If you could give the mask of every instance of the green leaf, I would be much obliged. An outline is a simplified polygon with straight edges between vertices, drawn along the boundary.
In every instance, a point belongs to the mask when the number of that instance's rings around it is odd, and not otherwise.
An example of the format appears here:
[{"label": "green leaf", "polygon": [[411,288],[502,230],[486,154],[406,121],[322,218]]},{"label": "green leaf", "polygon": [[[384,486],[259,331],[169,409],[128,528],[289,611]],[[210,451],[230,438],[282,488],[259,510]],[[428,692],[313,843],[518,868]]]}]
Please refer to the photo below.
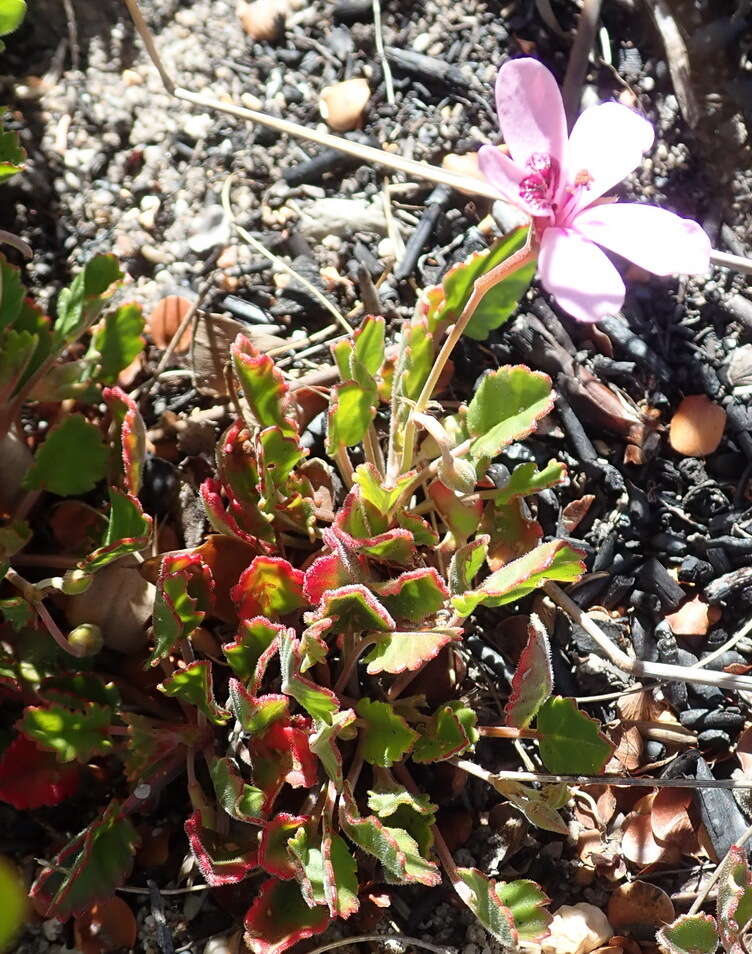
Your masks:
[{"label": "green leaf", "polygon": [[472,587],[473,581],[485,562],[488,549],[489,539],[487,535],[479,534],[474,539],[458,548],[453,555],[450,564],[448,576],[450,593],[454,596],[463,594]]},{"label": "green leaf", "polygon": [[[230,832],[218,832],[207,825],[203,824],[201,811],[197,810],[185,820],[184,828],[197,865],[206,883],[213,887],[238,883],[247,877],[258,865],[258,832],[254,826],[230,823]],[[214,812],[206,812],[212,816]]]},{"label": "green leaf", "polygon": [[35,616],[34,608],[23,598],[19,596],[0,600],[0,614],[13,628],[17,632],[30,625]]},{"label": "green leaf", "polygon": [[153,524],[152,518],[144,514],[139,499],[122,491],[116,487],[109,487],[110,509],[107,528],[101,546],[79,563],[79,567],[91,572],[95,572],[112,562],[129,553],[139,552],[145,548],[149,541]]},{"label": "green leaf", "polygon": [[497,606],[518,601],[548,580],[571,582],[578,580],[584,571],[581,553],[560,540],[553,540],[539,546],[488,576],[479,587],[452,598],[452,604],[461,616],[466,616],[473,612],[478,605]]},{"label": "green leaf", "polygon": [[2,253],[0,253],[0,329],[14,325],[22,311],[24,299],[26,294],[26,289],[22,282],[19,268],[10,264]]},{"label": "green leaf", "polygon": [[325,592],[316,615],[322,619],[329,618],[332,622],[331,628],[333,632],[351,634],[379,631],[387,632],[395,629],[395,622],[387,611],[370,591],[363,584],[351,584]]},{"label": "green leaf", "polygon": [[57,320],[54,326],[55,347],[60,348],[77,340],[95,320],[105,303],[105,294],[112,285],[123,277],[114,255],[97,255],[88,262],[70,285],[60,293],[57,310]]},{"label": "green leaf", "polygon": [[20,27],[25,17],[27,8],[25,0],[0,0],[0,36],[4,36],[14,32]]},{"label": "green leaf", "polygon": [[212,603],[213,578],[208,567],[203,561],[199,553],[190,551],[182,553],[164,555],[160,569],[154,602],[153,619],[154,647],[148,663],[153,666],[170,653],[181,639],[187,639],[202,622]]},{"label": "green leaf", "polygon": [[226,644],[221,648],[231,668],[241,682],[248,682],[254,673],[259,659],[282,629],[281,625],[272,623],[264,617],[259,616],[249,620],[241,620],[238,631],[233,642]]},{"label": "green leaf", "polygon": [[430,853],[434,842],[433,824],[435,824],[437,807],[426,795],[413,795],[401,786],[395,786],[368,792],[368,805],[382,820],[387,819],[390,826],[405,830],[418,844],[421,855],[426,856]]},{"label": "green leaf", "polygon": [[271,357],[258,351],[244,335],[238,335],[231,348],[233,366],[245,397],[254,416],[262,428],[277,426],[288,432],[295,432],[292,423],[285,417],[284,405],[287,388],[283,375],[276,367]]},{"label": "green leaf", "polygon": [[[266,872],[284,880],[289,880],[295,877],[296,871],[294,860],[289,850],[288,843],[301,827],[305,825],[309,820],[308,816],[299,816],[284,812],[278,812],[274,817],[264,823],[262,835],[259,843],[258,864]],[[323,903],[323,888],[321,894],[321,903]]]},{"label": "green leaf", "polygon": [[282,487],[287,478],[294,468],[303,460],[305,456],[297,436],[275,426],[263,430],[259,435],[261,472],[264,489],[264,496],[268,498],[272,497],[276,488]]},{"label": "green leaf", "polygon": [[733,845],[719,867],[718,878],[717,918],[722,945],[729,954],[741,954],[744,946],[740,942],[740,937],[752,917],[752,875],[746,857],[746,850]]},{"label": "green leaf", "polygon": [[257,896],[247,913],[244,920],[245,932],[244,939],[246,944],[254,954],[280,954],[300,941],[321,933],[329,926],[330,918],[327,908],[322,906],[310,908],[303,897],[300,887],[295,881],[282,882],[271,878],[262,884]]},{"label": "green leaf", "polygon": [[523,784],[503,779],[491,778],[490,781],[494,788],[501,794],[534,825],[545,830],[567,835],[570,829],[557,811],[566,804],[570,797],[569,789],[564,784],[544,785],[539,791]]},{"label": "green leaf", "polygon": [[551,665],[550,645],[546,631],[537,615],[532,614],[527,628],[528,640],[522,652],[512,681],[510,694],[505,707],[505,721],[507,726],[525,727],[529,725],[540,708],[553,691],[553,673]]},{"label": "green leaf", "polygon": [[361,721],[362,754],[365,760],[371,764],[389,768],[396,762],[401,762],[419,737],[417,732],[410,728],[404,718],[396,713],[391,704],[362,698],[355,707]]},{"label": "green leaf", "polygon": [[407,832],[401,829],[387,827],[374,815],[360,817],[350,787],[345,784],[339,806],[340,824],[341,829],[353,843],[379,860],[386,870],[397,882],[418,883],[433,887],[441,882],[441,877],[436,865],[422,856],[417,843]]},{"label": "green leaf", "polygon": [[53,860],[52,866],[44,868],[34,885],[31,893],[39,908],[44,910],[44,916],[64,921],[94,903],[110,897],[124,882],[131,870],[135,852],[140,842],[138,834],[129,820],[120,814],[120,804],[112,801],[86,830],[74,838]]},{"label": "green leaf", "polygon": [[435,712],[430,721],[422,730],[421,736],[415,745],[412,756],[415,762],[425,763],[441,761],[464,753],[476,743],[479,737],[477,729],[477,717],[474,711],[459,701],[451,701],[443,705]]},{"label": "green leaf", "polygon": [[702,914],[688,915],[680,915],[671,925],[666,925],[659,930],[656,936],[656,940],[660,949],[668,954],[714,954],[719,944],[718,932],[715,919],[711,915]]},{"label": "green leaf", "polygon": [[344,839],[336,833],[331,833],[326,819],[324,817],[324,836],[322,840],[322,852],[324,864],[324,894],[332,917],[348,918],[359,910],[358,892],[359,888],[357,864],[350,852]]},{"label": "green leaf", "polygon": [[407,403],[416,400],[431,371],[434,359],[434,337],[426,320],[417,316],[404,325],[401,335],[400,354],[395,373],[395,391],[397,396],[404,398],[404,402],[399,409],[404,410]]},{"label": "green leaf", "polygon": [[405,572],[396,578],[378,586],[377,591],[382,602],[395,619],[405,619],[411,622],[419,622],[427,617],[432,616],[442,608],[450,595],[443,580],[434,568],[425,567]]},{"label": "green leaf", "polygon": [[23,482],[24,489],[48,490],[61,496],[70,496],[88,492],[105,476],[108,454],[98,428],[84,419],[81,414],[72,414],[63,418],[61,422],[53,427],[35,454],[34,461]]},{"label": "green leaf", "polygon": [[615,748],[599,730],[598,723],[578,709],[574,700],[561,697],[552,697],[545,702],[538,713],[536,727],[540,735],[539,744],[541,758],[548,771],[555,774],[592,775],[601,773]]},{"label": "green leaf", "polygon": [[245,734],[249,736],[264,732],[273,722],[289,718],[289,699],[283,694],[270,694],[257,697],[251,695],[238,680],[230,679],[229,684],[229,699],[228,704],[233,714],[240,724]]},{"label": "green leaf", "polygon": [[385,516],[389,515],[396,506],[406,490],[415,479],[415,472],[400,475],[395,481],[393,487],[386,487],[382,479],[372,464],[366,463],[358,466],[355,470],[353,481],[359,486],[361,498],[373,505],[377,512]]},{"label": "green leaf", "polygon": [[537,470],[534,462],[527,462],[519,465],[515,468],[506,484],[500,490],[494,500],[497,505],[505,504],[515,498],[532,494],[555,485],[559,483],[566,478],[567,472],[566,465],[552,459],[541,471]]},{"label": "green leaf", "polygon": [[216,796],[220,805],[233,819],[248,823],[260,823],[265,795],[261,790],[245,782],[239,772],[237,765],[233,759],[226,757],[209,759],[208,766]]},{"label": "green leaf", "polygon": [[472,459],[495,458],[505,446],[530,434],[535,428],[538,420],[550,412],[553,406],[553,397],[550,377],[540,372],[532,371],[522,366],[505,366],[484,376],[468,408],[466,422],[469,433],[475,439],[471,445],[469,453]]},{"label": "green leaf", "polygon": [[353,335],[353,348],[350,363],[352,377],[357,378],[357,370],[360,366],[371,377],[375,376],[383,364],[385,349],[385,319],[379,316],[368,315]]},{"label": "green leaf", "polygon": [[10,950],[11,945],[16,939],[26,919],[27,913],[27,890],[19,871],[7,860],[0,858],[0,898],[2,902],[0,909],[0,951]]},{"label": "green leaf", "polygon": [[351,709],[336,711],[331,718],[331,722],[317,721],[315,725],[316,731],[309,736],[309,744],[311,752],[319,758],[327,774],[339,791],[343,785],[342,758],[337,743],[338,738],[351,738],[354,732],[353,725],[356,720],[356,713]]},{"label": "green leaf", "polygon": [[40,748],[54,752],[60,762],[78,761],[84,763],[95,756],[106,754],[113,749],[109,734],[113,709],[90,702],[84,709],[72,710],[60,705],[51,705],[43,707],[27,706],[17,727],[26,736],[34,741]]},{"label": "green leaf", "polygon": [[485,929],[508,950],[516,950],[519,936],[512,912],[502,901],[497,890],[498,885],[475,868],[458,868],[457,873],[461,881],[454,886],[460,897],[473,912]]},{"label": "green leaf", "polygon": [[304,574],[282,558],[267,556],[257,556],[243,572],[238,582],[231,590],[231,596],[238,609],[238,614],[241,619],[248,619],[259,616],[270,617],[284,616],[306,605],[306,601],[303,591]]},{"label": "green leaf", "polygon": [[295,638],[293,630],[286,630],[279,634],[279,651],[282,680],[281,691],[294,698],[314,719],[330,723],[333,715],[339,707],[337,696],[331,691],[320,686],[300,675],[301,658],[299,641]]},{"label": "green leaf", "polygon": [[323,855],[320,842],[312,833],[307,826],[301,826],[293,836],[287,841],[287,845],[305,901],[311,907],[318,905],[326,905],[327,901],[324,888],[325,872]]},{"label": "green leaf", "polygon": [[502,903],[511,911],[519,937],[523,941],[538,941],[545,935],[552,920],[550,913],[543,908],[549,903],[549,899],[537,884],[530,880],[518,880],[511,882],[500,882],[496,884],[495,891]]},{"label": "green leaf", "polygon": [[[0,129],[0,183],[21,171],[26,158],[26,152],[20,145],[18,134],[14,132]],[[10,4],[24,2],[24,0],[5,0]],[[0,19],[2,16],[2,0],[0,0]],[[0,117],[3,117],[4,109],[0,108]],[[4,324],[0,320],[0,325]]]},{"label": "green leaf", "polygon": [[211,664],[210,660],[201,660],[189,664],[185,669],[178,670],[161,684],[160,689],[167,695],[176,698],[182,702],[196,707],[212,722],[218,725],[224,724],[230,718],[230,713],[216,704],[214,696]]},{"label": "green leaf", "polygon": [[[491,332],[506,322],[516,310],[522,297],[533,279],[536,269],[536,262],[531,262],[514,271],[506,278],[492,287],[483,298],[469,322],[464,332],[467,337],[477,340],[486,340]],[[479,253],[487,256],[483,269],[484,273],[524,245],[527,229],[518,229],[501,239],[486,253]]]},{"label": "green leaf", "polygon": [[145,325],[141,307],[133,303],[129,303],[106,315],[103,323],[93,336],[92,347],[101,357],[101,368],[97,375],[99,381],[106,384],[115,383],[120,372],[127,367],[143,349],[145,343],[142,333]]},{"label": "green leaf", "polygon": [[368,675],[374,675],[386,672],[393,674],[418,670],[426,663],[437,656],[442,649],[452,641],[460,637],[463,632],[459,627],[433,630],[410,632],[394,632],[376,636],[377,640],[375,647],[365,658]]},{"label": "green leaf", "polygon": [[483,511],[483,501],[479,499],[474,501],[464,499],[440,480],[434,480],[428,487],[428,494],[446,525],[457,543],[461,543],[476,532],[479,526]]},{"label": "green leaf", "polygon": [[330,402],[328,414],[327,441],[327,453],[333,457],[339,447],[351,447],[361,443],[376,413],[377,393],[375,384],[362,384],[351,380],[334,386],[330,392]]},{"label": "green leaf", "polygon": [[[20,520],[14,520],[9,523],[0,527],[0,564],[4,562],[26,546],[32,536],[32,531],[27,522]],[[7,571],[7,566],[2,573],[3,577]]]},{"label": "green leaf", "polygon": [[37,336],[28,331],[20,331],[13,329],[8,329],[0,338],[0,401],[6,403],[14,393],[22,380],[37,348],[38,342]]}]

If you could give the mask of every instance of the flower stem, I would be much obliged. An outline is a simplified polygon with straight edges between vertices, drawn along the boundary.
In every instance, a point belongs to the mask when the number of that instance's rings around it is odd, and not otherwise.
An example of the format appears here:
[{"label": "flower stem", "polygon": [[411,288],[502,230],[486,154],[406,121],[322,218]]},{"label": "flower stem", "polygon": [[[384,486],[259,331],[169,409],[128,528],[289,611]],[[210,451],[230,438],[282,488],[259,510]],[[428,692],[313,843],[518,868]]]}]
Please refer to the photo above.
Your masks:
[{"label": "flower stem", "polygon": [[481,736],[492,738],[508,739],[512,740],[519,739],[540,739],[540,734],[537,730],[524,728],[505,726],[478,726],[477,729]]}]

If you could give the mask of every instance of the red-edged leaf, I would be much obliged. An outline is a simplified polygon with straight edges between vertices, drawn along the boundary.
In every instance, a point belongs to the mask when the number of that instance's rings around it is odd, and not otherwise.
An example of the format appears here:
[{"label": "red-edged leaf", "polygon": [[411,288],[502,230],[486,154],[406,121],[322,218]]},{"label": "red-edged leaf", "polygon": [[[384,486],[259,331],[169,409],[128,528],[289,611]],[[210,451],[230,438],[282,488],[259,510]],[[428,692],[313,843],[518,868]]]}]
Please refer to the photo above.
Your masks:
[{"label": "red-edged leaf", "polygon": [[258,896],[246,914],[244,921],[245,930],[244,941],[254,954],[280,954],[300,941],[321,933],[329,926],[331,919],[326,907],[320,906],[309,908],[302,895],[299,885],[295,882],[282,882],[271,878],[261,886]]},{"label": "red-edged leaf", "polygon": [[109,408],[116,426],[116,447],[122,464],[124,488],[129,495],[137,496],[141,488],[143,467],[146,449],[146,429],[138,407],[133,399],[119,387],[103,388],[103,396]]},{"label": "red-edged leaf", "polygon": [[[258,867],[258,851],[256,845],[256,829],[248,825],[238,826],[232,836],[224,836],[202,826],[201,812],[197,810],[186,820],[184,828],[199,869],[206,882],[213,887],[237,883],[245,879],[248,873]],[[238,840],[241,835],[245,836],[246,844],[240,844]]]},{"label": "red-edged leaf", "polygon": [[312,605],[318,604],[325,592],[349,584],[363,582],[368,578],[368,561],[361,555],[356,555],[346,564],[339,553],[335,552],[322,556],[316,559],[305,572],[304,587],[305,596]]},{"label": "red-edged leaf", "polygon": [[200,486],[199,491],[209,524],[219,533],[234,537],[252,546],[257,547],[259,542],[257,536],[241,528],[234,514],[228,510],[228,506],[222,496],[222,483],[214,478],[207,478]]},{"label": "red-edged leaf", "polygon": [[55,806],[78,792],[82,769],[76,763],[60,764],[52,753],[41,750],[29,739],[20,733],[0,755],[0,800],[9,804],[19,810],[29,810],[45,806]]},{"label": "red-edged leaf", "polygon": [[174,697],[185,704],[194,706],[211,721],[218,725],[224,724],[229,718],[229,712],[218,705],[214,697],[213,687],[212,666],[210,660],[200,660],[191,663],[184,668],[178,669],[158,687],[168,696]]},{"label": "red-edged leaf", "polygon": [[234,760],[226,757],[208,759],[208,765],[214,788],[219,803],[229,816],[239,821],[260,825],[262,821],[261,815],[265,798],[264,793],[259,789],[245,782]]},{"label": "red-edged leaf", "polygon": [[356,861],[352,856],[343,838],[330,830],[330,824],[325,816],[323,822],[323,835],[321,847],[324,879],[324,894],[332,916],[346,919],[359,910],[358,892],[359,886]]},{"label": "red-edged leaf", "polygon": [[245,733],[250,736],[264,732],[273,722],[281,720],[287,722],[289,718],[289,700],[286,695],[278,694],[269,694],[258,697],[251,695],[238,680],[230,679],[229,684],[229,700],[228,704]]},{"label": "red-edged leaf", "polygon": [[128,725],[128,744],[123,753],[126,776],[129,781],[148,783],[151,778],[158,776],[172,764],[181,750],[197,746],[201,740],[198,726],[185,723],[172,724],[162,719],[155,719],[121,710],[118,716]]},{"label": "red-edged leaf", "polygon": [[450,642],[462,636],[462,628],[447,628],[443,629],[420,631],[395,632],[378,635],[375,647],[365,658],[368,673],[374,675],[384,672],[398,674],[407,671],[416,671],[436,656]]},{"label": "red-edged leaf", "polygon": [[386,609],[366,587],[360,584],[351,584],[325,593],[317,613],[317,617],[330,619],[332,632],[348,634],[377,631],[385,632],[396,629],[396,624]]},{"label": "red-edged leaf", "polygon": [[153,617],[154,647],[148,663],[153,666],[172,652],[178,641],[188,637],[202,622],[212,605],[214,584],[211,572],[198,553],[186,551],[176,554],[168,554],[163,558],[157,583]]},{"label": "red-edged leaf", "polygon": [[505,707],[506,725],[518,727],[528,726],[540,708],[553,691],[553,672],[551,667],[550,648],[547,633],[540,620],[536,615],[531,615],[528,627],[528,640],[522,653],[512,681],[510,695]]},{"label": "red-edged leaf", "polygon": [[483,511],[483,500],[467,502],[439,480],[435,480],[428,486],[428,493],[436,508],[458,544],[463,542],[477,531]]},{"label": "red-edged leaf", "polygon": [[519,936],[512,912],[504,903],[499,895],[497,883],[474,868],[459,868],[458,873],[460,881],[454,885],[460,897],[474,913],[480,922],[496,939],[500,941],[505,949],[516,950]]},{"label": "red-edged leaf", "polygon": [[109,488],[110,510],[106,532],[101,546],[79,562],[78,566],[86,571],[94,572],[127,554],[141,551],[146,547],[150,539],[153,525],[152,517],[144,513],[138,498],[113,486]]},{"label": "red-edged leaf", "polygon": [[262,615],[249,620],[241,620],[239,628],[234,641],[223,646],[223,652],[227,659],[228,663],[240,680],[246,682],[253,676],[261,656],[268,650],[277,635],[283,630],[283,626],[271,622]]},{"label": "red-edged leaf", "polygon": [[288,848],[288,841],[300,828],[310,821],[310,816],[298,816],[283,812],[279,812],[271,821],[265,823],[259,844],[258,859],[259,866],[272,875],[282,880],[290,880],[295,877],[296,869]]},{"label": "red-edged leaf", "polygon": [[246,399],[255,418],[262,427],[278,426],[288,431],[296,431],[293,422],[286,417],[286,402],[287,386],[283,376],[269,356],[260,352],[242,335],[238,335],[231,347],[231,355],[234,368]]},{"label": "red-edged leaf", "polygon": [[278,638],[282,684],[282,692],[293,698],[315,719],[330,723],[334,712],[339,708],[339,700],[332,691],[319,686],[315,683],[300,675],[301,661],[300,642],[294,637],[294,630],[285,630]]},{"label": "red-edged leaf", "polygon": [[238,609],[238,614],[243,620],[258,616],[275,617],[283,616],[307,604],[303,591],[304,574],[282,558],[263,556],[257,556],[242,574],[237,584],[232,590],[232,597]]},{"label": "red-edged leaf", "polygon": [[78,913],[97,901],[107,898],[120,886],[131,871],[134,853],[140,842],[138,834],[130,821],[122,816],[119,802],[112,801],[87,829],[73,839],[53,860],[52,866],[44,868],[32,887],[31,893],[37,908],[46,917],[53,917],[64,921],[72,914]]},{"label": "red-edged leaf", "polygon": [[444,604],[449,597],[449,592],[443,580],[434,567],[424,567],[402,573],[399,577],[376,587],[379,596],[389,612],[397,619],[405,619],[411,622],[419,622],[429,616],[433,616]]},{"label": "red-edged leaf", "polygon": [[479,735],[476,727],[477,717],[474,711],[460,701],[456,700],[441,705],[433,715],[430,722],[422,728],[422,735],[415,745],[412,756],[414,761],[423,763],[441,761],[463,753],[478,741]]},{"label": "red-edged leaf", "polygon": [[389,526],[389,522],[386,517],[379,509],[377,505],[364,497],[359,486],[348,493],[336,514],[333,527],[343,531],[356,540],[367,538],[385,532]]},{"label": "red-edged leaf", "polygon": [[296,788],[314,786],[318,777],[318,763],[310,748],[309,742],[311,721],[295,715],[287,723],[279,721],[272,723],[264,733],[250,737],[249,744],[253,784],[264,792],[265,798],[263,809],[264,815],[269,812],[284,783]]}]

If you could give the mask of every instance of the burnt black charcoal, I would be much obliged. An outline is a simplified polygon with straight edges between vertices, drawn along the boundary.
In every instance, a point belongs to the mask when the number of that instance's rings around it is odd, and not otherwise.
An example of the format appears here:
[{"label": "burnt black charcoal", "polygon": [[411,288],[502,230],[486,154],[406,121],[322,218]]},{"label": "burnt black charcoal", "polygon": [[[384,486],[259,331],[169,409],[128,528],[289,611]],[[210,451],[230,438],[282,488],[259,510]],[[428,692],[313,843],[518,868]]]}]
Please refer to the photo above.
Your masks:
[{"label": "burnt black charcoal", "polygon": [[648,762],[656,762],[664,758],[666,750],[664,744],[656,740],[647,740],[645,744],[645,756]]},{"label": "burnt black charcoal", "polygon": [[373,9],[372,0],[336,0],[333,11],[334,21],[340,21],[344,23],[352,23],[358,21],[371,21],[373,14]]},{"label": "burnt black charcoal", "polygon": [[730,748],[731,740],[730,736],[726,732],[715,729],[709,729],[703,731],[698,734],[698,745],[702,750],[704,755],[709,757],[716,756]]},{"label": "burnt black charcoal", "polygon": [[716,603],[728,599],[731,595],[752,587],[752,567],[746,566],[730,572],[718,577],[705,586],[704,595],[710,603]]},{"label": "burnt black charcoal", "polygon": [[650,628],[644,624],[639,615],[635,615],[632,620],[631,634],[631,638],[637,659],[648,662],[656,662],[659,658],[657,642]]},{"label": "burnt black charcoal", "polygon": [[[731,847],[742,835],[748,826],[736,803],[731,791],[724,789],[700,788],[695,790],[694,797],[699,806],[702,821],[705,825],[717,856],[722,859]],[[714,777],[708,765],[703,758],[698,758],[694,776],[699,779],[710,779]]]},{"label": "burnt black charcoal", "polygon": [[713,568],[711,564],[692,555],[688,555],[684,557],[679,568],[678,576],[681,583],[690,583],[694,585],[701,585],[710,580],[713,574]]},{"label": "burnt black charcoal", "polygon": [[668,572],[661,562],[654,557],[645,562],[638,572],[637,577],[639,583],[644,590],[656,594],[665,610],[670,611],[676,608],[684,598],[684,590]]}]

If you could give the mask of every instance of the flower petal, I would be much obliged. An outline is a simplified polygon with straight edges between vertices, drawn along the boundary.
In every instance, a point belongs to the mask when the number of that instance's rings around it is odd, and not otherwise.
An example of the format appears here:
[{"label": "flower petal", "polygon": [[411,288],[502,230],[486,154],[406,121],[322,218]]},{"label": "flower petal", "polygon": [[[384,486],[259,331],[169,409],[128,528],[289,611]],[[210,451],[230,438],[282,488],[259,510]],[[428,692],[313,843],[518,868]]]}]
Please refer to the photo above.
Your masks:
[{"label": "flower petal", "polygon": [[615,203],[593,206],[585,209],[575,217],[572,227],[586,238],[628,259],[643,268],[658,275],[706,273],[709,269],[710,240],[699,224],[689,219],[682,218],[669,211],[651,206],[628,203]]},{"label": "flower petal", "polygon": [[482,145],[478,153],[478,161],[480,170],[485,178],[500,192],[501,196],[530,215],[540,214],[525,202],[520,194],[519,183],[528,173],[521,169],[507,156],[500,152],[499,147],[488,145]]},{"label": "flower petal", "polygon": [[566,120],[560,91],[555,79],[549,70],[534,58],[525,57],[507,61],[499,71],[496,82],[496,101],[501,131],[512,157],[520,167],[524,167],[532,154],[536,153],[553,157],[564,168],[567,137]]},{"label": "flower petal", "polygon": [[588,184],[582,189],[575,201],[575,208],[584,208],[621,181],[638,166],[644,153],[651,148],[654,138],[654,130],[650,123],[631,109],[618,103],[609,102],[589,107],[584,111],[576,121],[569,139],[567,161],[567,182],[570,187],[575,186],[579,178],[589,177]]},{"label": "flower petal", "polygon": [[579,321],[596,322],[619,311],[623,303],[625,290],[623,282],[616,268],[598,247],[571,229],[547,228],[543,235],[539,256],[539,272],[543,285],[554,297],[561,308]]}]

